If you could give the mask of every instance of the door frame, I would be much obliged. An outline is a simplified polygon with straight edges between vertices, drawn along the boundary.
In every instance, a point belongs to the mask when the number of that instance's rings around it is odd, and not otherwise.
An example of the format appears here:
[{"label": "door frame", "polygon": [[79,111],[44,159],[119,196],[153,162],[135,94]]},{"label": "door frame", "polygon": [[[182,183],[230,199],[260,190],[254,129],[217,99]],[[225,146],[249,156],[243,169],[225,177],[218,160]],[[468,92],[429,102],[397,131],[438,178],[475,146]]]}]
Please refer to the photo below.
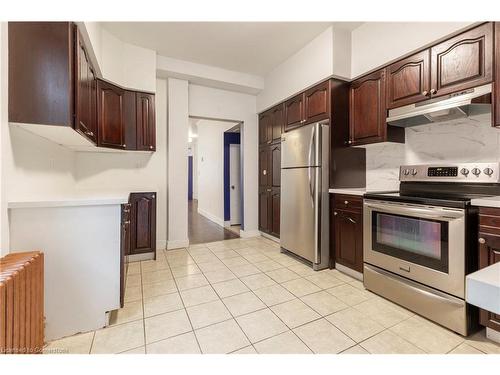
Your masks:
[{"label": "door frame", "polygon": [[242,190],[243,182],[242,178],[243,174],[243,154],[241,144],[241,133],[237,133],[225,131],[224,134],[224,139],[223,143],[224,147],[223,156],[223,160],[224,164],[223,169],[223,179],[224,201],[224,221],[229,227],[231,214],[230,213],[230,144],[236,144],[240,145],[240,205],[241,225],[243,229],[243,188]]}]

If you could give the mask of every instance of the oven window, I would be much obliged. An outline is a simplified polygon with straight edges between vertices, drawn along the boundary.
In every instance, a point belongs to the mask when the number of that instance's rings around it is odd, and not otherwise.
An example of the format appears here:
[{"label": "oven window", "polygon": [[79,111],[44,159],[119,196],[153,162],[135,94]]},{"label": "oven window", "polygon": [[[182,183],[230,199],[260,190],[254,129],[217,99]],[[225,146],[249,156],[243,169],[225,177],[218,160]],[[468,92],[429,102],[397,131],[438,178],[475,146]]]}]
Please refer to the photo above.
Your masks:
[{"label": "oven window", "polygon": [[448,222],[427,219],[423,219],[407,216],[391,214],[374,211],[372,213],[372,249],[379,252],[404,260],[447,273],[448,271]]}]

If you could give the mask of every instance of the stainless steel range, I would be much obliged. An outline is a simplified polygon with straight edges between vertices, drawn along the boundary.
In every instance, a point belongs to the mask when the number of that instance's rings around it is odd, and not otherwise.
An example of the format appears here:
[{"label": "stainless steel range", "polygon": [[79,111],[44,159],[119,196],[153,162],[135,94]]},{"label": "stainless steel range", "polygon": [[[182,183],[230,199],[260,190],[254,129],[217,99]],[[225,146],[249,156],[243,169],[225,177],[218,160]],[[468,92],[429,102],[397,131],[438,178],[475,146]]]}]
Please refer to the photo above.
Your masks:
[{"label": "stainless steel range", "polygon": [[410,165],[400,167],[400,193],[365,194],[364,200],[364,283],[366,288],[463,335],[467,335],[477,325],[477,309],[465,303],[465,276],[477,269],[477,209],[470,205],[470,198],[500,195],[500,168],[498,163],[477,163],[473,164],[438,165]]}]

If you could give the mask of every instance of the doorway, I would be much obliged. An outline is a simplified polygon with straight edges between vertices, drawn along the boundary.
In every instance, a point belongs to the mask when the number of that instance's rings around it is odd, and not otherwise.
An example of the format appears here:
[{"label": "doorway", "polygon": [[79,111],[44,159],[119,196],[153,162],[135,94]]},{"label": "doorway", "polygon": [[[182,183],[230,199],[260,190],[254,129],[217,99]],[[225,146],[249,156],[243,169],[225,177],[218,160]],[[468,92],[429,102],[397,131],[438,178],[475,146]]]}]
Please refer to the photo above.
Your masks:
[{"label": "doorway", "polygon": [[[238,122],[210,119],[190,118],[189,122],[188,147],[188,237],[191,244],[219,241],[239,237],[239,225],[241,221],[238,217],[238,210],[241,204],[241,159],[240,134],[234,131]],[[235,223],[234,227],[230,225],[229,218],[226,214],[232,210],[228,205],[226,213],[226,201],[230,205],[230,186],[233,186],[240,199],[238,206],[233,208]],[[240,177],[233,177],[239,179],[230,181],[231,172],[228,168],[233,165],[233,174],[239,173]],[[238,150],[230,151],[230,144],[238,144]],[[239,215],[243,216],[240,208]],[[237,198],[231,200],[236,203]]]}]

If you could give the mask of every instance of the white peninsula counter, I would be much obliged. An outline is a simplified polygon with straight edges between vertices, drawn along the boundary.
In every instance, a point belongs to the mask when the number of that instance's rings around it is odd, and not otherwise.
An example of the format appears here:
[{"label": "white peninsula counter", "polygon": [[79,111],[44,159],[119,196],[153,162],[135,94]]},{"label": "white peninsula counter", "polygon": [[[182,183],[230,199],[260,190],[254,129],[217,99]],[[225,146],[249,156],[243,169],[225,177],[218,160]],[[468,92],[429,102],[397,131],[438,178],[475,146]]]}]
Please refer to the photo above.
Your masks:
[{"label": "white peninsula counter", "polygon": [[45,340],[51,340],[74,334],[104,327],[107,323],[107,312],[119,308],[120,300],[120,247],[121,225],[121,205],[128,202],[128,193],[118,194],[79,194],[75,196],[11,201],[8,205],[9,213],[10,246],[11,252],[38,250],[44,252],[45,296],[45,315],[46,319]]}]

